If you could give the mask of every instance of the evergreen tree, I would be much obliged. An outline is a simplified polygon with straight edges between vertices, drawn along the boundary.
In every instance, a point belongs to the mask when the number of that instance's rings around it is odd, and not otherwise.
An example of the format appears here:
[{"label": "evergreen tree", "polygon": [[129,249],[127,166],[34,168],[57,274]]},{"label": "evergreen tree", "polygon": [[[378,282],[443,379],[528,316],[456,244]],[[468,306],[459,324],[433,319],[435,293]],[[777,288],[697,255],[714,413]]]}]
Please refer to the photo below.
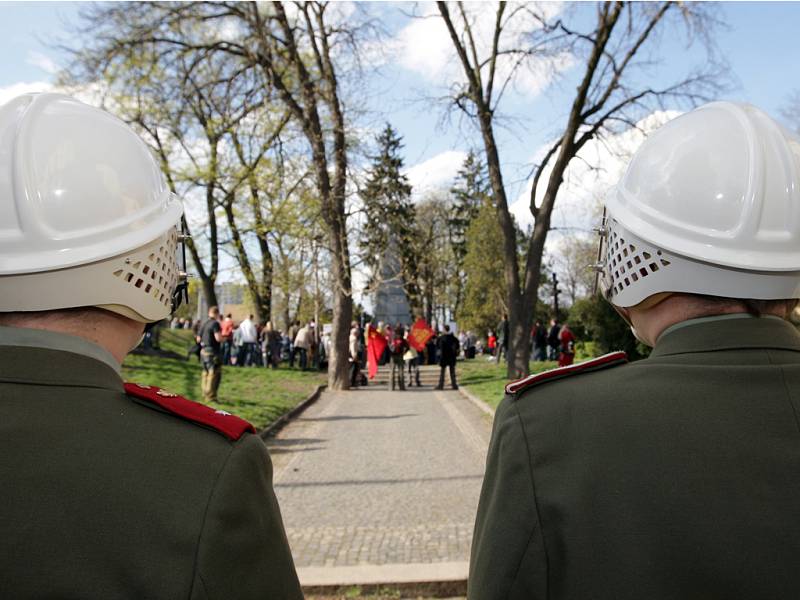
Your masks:
[{"label": "evergreen tree", "polygon": [[378,153],[370,157],[372,164],[368,172],[365,186],[361,194],[366,219],[359,236],[359,247],[362,259],[371,273],[370,287],[374,288],[380,283],[382,267],[391,246],[396,250],[401,272],[390,276],[399,276],[402,280],[412,311],[416,313],[421,309],[417,282],[418,276],[418,253],[414,238],[416,219],[416,211],[411,199],[411,187],[406,176],[402,173],[403,161],[400,155],[402,139],[389,123],[376,138]]},{"label": "evergreen tree", "polygon": [[488,330],[495,330],[502,316],[506,311],[503,273],[504,265],[502,251],[502,234],[496,215],[496,209],[488,199],[478,209],[476,214],[465,231],[466,249],[463,260],[463,269],[466,281],[464,288],[464,300],[459,319],[460,329],[471,330],[481,339],[485,338]]},{"label": "evergreen tree", "polygon": [[455,276],[455,290],[456,294],[454,310],[455,317],[460,318],[459,314],[464,302],[465,258],[467,254],[467,233],[471,223],[477,216],[482,207],[487,204],[490,194],[490,188],[486,166],[476,155],[473,151],[470,151],[456,176],[454,184],[450,191],[452,199],[452,213],[448,223],[448,229],[454,258]]},{"label": "evergreen tree", "polygon": [[462,262],[466,252],[466,232],[471,222],[477,215],[485,200],[490,194],[489,182],[485,164],[478,158],[474,152],[470,151],[456,177],[451,192],[453,199],[453,213],[449,222],[452,242],[457,259]]}]

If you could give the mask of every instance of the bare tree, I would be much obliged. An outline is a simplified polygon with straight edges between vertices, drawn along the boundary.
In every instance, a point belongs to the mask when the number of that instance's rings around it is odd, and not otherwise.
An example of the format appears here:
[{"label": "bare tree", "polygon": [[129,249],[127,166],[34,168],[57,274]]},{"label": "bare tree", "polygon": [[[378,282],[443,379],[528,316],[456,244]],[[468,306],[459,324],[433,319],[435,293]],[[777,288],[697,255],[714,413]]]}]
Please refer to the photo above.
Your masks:
[{"label": "bare tree", "polygon": [[225,66],[225,78],[232,81],[243,77],[257,85],[264,102],[273,101],[280,103],[302,131],[311,154],[312,173],[320,206],[320,214],[326,230],[326,249],[330,254],[333,279],[333,329],[328,384],[334,389],[346,389],[348,385],[348,334],[352,312],[351,271],[345,213],[347,168],[346,119],[338,63],[349,61],[348,68],[357,64],[358,32],[351,20],[330,18],[338,9],[326,2],[265,3],[211,2],[177,3],[155,2],[96,6],[91,9],[89,32],[95,41],[84,49],[83,56],[93,56],[100,49],[103,56],[127,57],[139,61],[142,49],[148,49],[168,63],[179,61],[188,66],[188,75],[200,69],[209,61],[219,59]]},{"label": "bare tree", "polygon": [[569,305],[574,304],[577,299],[587,296],[592,292],[595,275],[588,267],[595,262],[597,253],[597,245],[596,241],[585,236],[572,234],[567,234],[559,242],[558,247],[553,256],[553,267],[558,273],[569,301]]},{"label": "bare tree", "polygon": [[[654,60],[648,53],[657,32],[671,25],[684,25],[690,35],[710,44],[709,32],[715,22],[707,5],[674,2],[632,3],[624,2],[597,3],[594,27],[587,33],[571,27],[562,20],[553,21],[523,4],[497,3],[490,45],[485,52],[477,40],[475,13],[469,13],[463,3],[436,2],[467,81],[454,87],[453,104],[477,124],[481,135],[499,222],[503,233],[504,273],[511,335],[507,376],[515,377],[527,374],[530,353],[529,336],[533,314],[528,308],[536,301],[545,245],[557,196],[567,168],[586,143],[616,126],[634,126],[637,117],[655,105],[670,101],[692,103],[714,95],[718,65],[711,63],[705,71],[695,72],[670,85],[660,88],[651,87],[632,76]],[[534,170],[530,206],[534,222],[523,269],[519,268],[516,231],[507,201],[495,131],[495,124],[501,101],[515,74],[531,59],[553,56],[565,51],[583,58],[582,73],[563,129]],[[502,41],[511,23],[524,16],[531,17],[539,24],[530,34],[524,47],[506,47]],[[500,64],[511,66],[500,70]]]}]

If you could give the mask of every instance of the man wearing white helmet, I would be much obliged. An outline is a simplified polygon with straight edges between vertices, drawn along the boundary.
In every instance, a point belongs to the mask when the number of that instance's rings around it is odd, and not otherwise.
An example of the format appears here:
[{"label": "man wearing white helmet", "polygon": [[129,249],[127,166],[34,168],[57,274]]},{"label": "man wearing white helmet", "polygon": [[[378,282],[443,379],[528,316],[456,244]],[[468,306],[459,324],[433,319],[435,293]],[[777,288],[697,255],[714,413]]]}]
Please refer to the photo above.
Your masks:
[{"label": "man wearing white helmet", "polygon": [[271,462],[262,442],[248,422],[151,386],[122,383],[119,364],[140,340],[146,325],[168,317],[179,301],[184,281],[180,238],[181,204],[170,192],[148,148],[127,125],[106,112],[58,94],[28,94],[0,106],[0,409],[0,473],[3,489],[0,513],[0,598],[302,598],[271,482]]},{"label": "man wearing white helmet", "polygon": [[603,293],[644,343],[654,347],[650,357],[629,365],[622,352],[512,382],[496,415],[473,542],[469,588],[469,599],[745,599],[800,598],[800,335],[787,319],[800,297],[800,140],[753,106],[713,102],[672,121],[648,138],[607,200],[600,268]]}]

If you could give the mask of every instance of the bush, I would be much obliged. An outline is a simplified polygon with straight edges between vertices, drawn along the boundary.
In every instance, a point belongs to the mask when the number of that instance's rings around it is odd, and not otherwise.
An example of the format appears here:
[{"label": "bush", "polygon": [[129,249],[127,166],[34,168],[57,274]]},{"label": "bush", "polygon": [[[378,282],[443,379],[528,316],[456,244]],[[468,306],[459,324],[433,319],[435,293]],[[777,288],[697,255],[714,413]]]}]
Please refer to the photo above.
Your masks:
[{"label": "bush", "polygon": [[599,296],[592,296],[576,301],[571,308],[568,319],[571,328],[579,339],[594,342],[594,350],[599,354],[622,350],[626,352],[630,360],[635,360],[649,356],[650,349],[636,340],[625,321],[619,316],[611,305]]}]

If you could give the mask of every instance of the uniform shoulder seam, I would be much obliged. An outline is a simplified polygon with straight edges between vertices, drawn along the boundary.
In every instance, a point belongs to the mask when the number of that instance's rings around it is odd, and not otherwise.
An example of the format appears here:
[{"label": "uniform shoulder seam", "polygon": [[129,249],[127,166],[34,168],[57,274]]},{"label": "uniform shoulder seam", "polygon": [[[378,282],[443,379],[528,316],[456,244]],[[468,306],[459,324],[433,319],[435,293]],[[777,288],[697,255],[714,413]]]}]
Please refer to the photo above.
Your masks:
[{"label": "uniform shoulder seam", "polygon": [[154,386],[130,383],[125,383],[124,389],[126,394],[140,400],[145,401],[145,405],[155,405],[168,413],[179,417],[193,423],[205,426],[223,435],[231,441],[237,441],[246,433],[256,433],[254,426],[247,421],[222,410],[217,410],[206,405],[195,402]]},{"label": "uniform shoulder seam", "polygon": [[506,394],[513,395],[532,387],[548,382],[578,374],[600,370],[628,363],[627,354],[622,351],[609,353],[587,361],[534,374],[519,380],[509,383],[505,389]]}]

